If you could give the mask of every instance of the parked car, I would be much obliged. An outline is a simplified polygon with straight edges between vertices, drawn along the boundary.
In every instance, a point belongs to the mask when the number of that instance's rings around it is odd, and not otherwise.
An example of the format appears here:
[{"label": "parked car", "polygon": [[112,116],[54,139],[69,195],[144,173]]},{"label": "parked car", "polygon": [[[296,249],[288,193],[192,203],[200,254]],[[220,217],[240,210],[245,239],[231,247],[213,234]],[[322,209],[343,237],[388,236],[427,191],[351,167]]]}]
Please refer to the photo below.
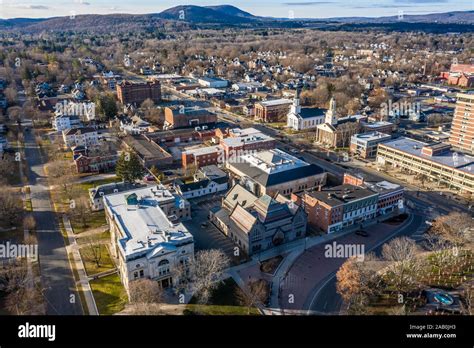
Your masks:
[{"label": "parked car", "polygon": [[369,236],[368,232],[364,230],[357,230],[355,233],[355,234],[360,236],[367,237]]}]

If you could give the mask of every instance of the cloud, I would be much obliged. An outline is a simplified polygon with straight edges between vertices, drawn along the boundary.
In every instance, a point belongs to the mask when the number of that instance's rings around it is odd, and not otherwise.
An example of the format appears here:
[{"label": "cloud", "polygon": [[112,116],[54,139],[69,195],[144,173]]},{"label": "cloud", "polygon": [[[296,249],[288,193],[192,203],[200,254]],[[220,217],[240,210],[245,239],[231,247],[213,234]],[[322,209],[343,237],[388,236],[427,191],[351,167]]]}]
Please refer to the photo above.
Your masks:
[{"label": "cloud", "polygon": [[445,3],[449,1],[447,0],[394,0],[394,3],[412,4],[416,4],[425,3],[423,4],[430,3]]},{"label": "cloud", "polygon": [[45,5],[41,5],[25,4],[20,3],[18,4],[8,4],[9,7],[16,8],[25,9],[42,10],[46,10],[51,8]]}]

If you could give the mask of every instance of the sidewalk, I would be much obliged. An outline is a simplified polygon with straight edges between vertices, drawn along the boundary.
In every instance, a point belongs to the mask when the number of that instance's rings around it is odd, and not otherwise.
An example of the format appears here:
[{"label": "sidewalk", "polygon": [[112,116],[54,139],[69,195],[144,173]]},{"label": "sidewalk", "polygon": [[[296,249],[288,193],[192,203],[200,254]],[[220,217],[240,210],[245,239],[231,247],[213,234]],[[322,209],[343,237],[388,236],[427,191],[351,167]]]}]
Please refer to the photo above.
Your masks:
[{"label": "sidewalk", "polygon": [[70,262],[74,262],[74,266],[80,279],[79,283],[82,289],[86,303],[88,309],[89,315],[99,315],[99,314],[91,288],[89,283],[89,279],[86,273],[76,240],[69,220],[67,216],[63,215],[62,217],[65,230],[66,230],[68,238],[68,244],[66,247],[67,252],[72,255],[72,259],[70,259]]},{"label": "sidewalk", "polygon": [[[293,241],[284,245],[265,251],[253,256],[251,261],[230,268],[226,273],[228,276],[232,277],[237,284],[242,288],[245,286],[245,281],[238,272],[245,270],[252,272],[251,268],[258,266],[263,261],[279,255],[285,255],[282,261],[272,277],[271,283],[272,283],[269,308],[264,308],[264,313],[272,315],[278,315],[282,314],[279,303],[281,286],[282,281],[286,278],[289,271],[298,257],[302,255],[307,250],[317,245],[324,244],[339,238],[350,234],[359,229],[359,225],[344,230],[320,236],[307,237]],[[364,228],[378,224],[377,220],[375,219],[363,225]],[[384,217],[384,221],[388,219],[394,214],[391,214]],[[402,225],[406,224],[410,219],[409,217]]]}]

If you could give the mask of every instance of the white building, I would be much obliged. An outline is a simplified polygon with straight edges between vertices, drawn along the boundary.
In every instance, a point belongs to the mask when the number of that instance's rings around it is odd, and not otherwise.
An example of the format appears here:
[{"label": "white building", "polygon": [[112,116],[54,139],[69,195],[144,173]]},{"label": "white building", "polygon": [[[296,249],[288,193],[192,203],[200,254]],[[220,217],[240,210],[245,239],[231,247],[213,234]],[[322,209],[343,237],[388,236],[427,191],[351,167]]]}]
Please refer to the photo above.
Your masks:
[{"label": "white building", "polygon": [[143,187],[143,185],[139,184],[123,182],[118,182],[116,183],[111,183],[97,186],[89,189],[89,196],[92,210],[95,211],[104,210],[103,197],[107,195],[117,193],[121,193]]},{"label": "white building", "polygon": [[137,116],[133,116],[130,121],[131,122],[121,121],[120,124],[120,128],[124,133],[129,134],[135,135],[144,133],[148,132],[151,125],[150,123],[144,120]]},{"label": "white building", "polygon": [[81,121],[79,117],[74,115],[65,115],[59,114],[52,117],[52,125],[53,129],[60,132],[75,128],[81,127],[82,125]]},{"label": "white building", "polygon": [[110,227],[111,241],[111,253],[117,262],[120,276],[126,290],[128,291],[130,281],[146,278],[155,280],[164,288],[174,285],[177,278],[173,278],[177,267],[188,264],[194,258],[194,240],[192,235],[178,219],[180,210],[183,218],[190,218],[190,207],[189,202],[172,194],[162,186],[143,188],[125,193],[118,193],[104,196],[104,202],[106,217]]},{"label": "white building", "polygon": [[325,114],[326,110],[318,108],[302,108],[300,102],[299,91],[297,90],[293,103],[287,116],[287,127],[291,128],[298,131],[308,129],[315,129],[319,125],[323,124],[325,120]]},{"label": "white building", "polygon": [[227,174],[215,165],[208,165],[200,168],[196,175],[195,173],[194,182],[190,183],[177,182],[175,185],[176,192],[186,199],[191,199],[200,197],[225,191],[228,189],[228,178]]},{"label": "white building", "polygon": [[226,88],[228,85],[228,81],[223,79],[206,77],[204,77],[198,79],[198,83],[203,87],[208,88]]},{"label": "white building", "polygon": [[83,146],[87,147],[94,146],[99,144],[99,136],[97,130],[93,128],[89,127],[83,127],[79,128],[75,128],[66,130],[62,132],[64,142],[67,148],[71,148],[77,146]]}]

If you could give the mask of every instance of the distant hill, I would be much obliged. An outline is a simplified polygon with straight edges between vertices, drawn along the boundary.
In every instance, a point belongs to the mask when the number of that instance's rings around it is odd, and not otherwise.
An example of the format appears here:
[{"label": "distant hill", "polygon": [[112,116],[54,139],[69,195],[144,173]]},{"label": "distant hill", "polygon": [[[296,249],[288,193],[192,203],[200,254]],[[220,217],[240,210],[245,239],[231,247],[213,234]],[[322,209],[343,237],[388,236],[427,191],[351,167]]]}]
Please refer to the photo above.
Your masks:
[{"label": "distant hill", "polygon": [[[20,30],[24,32],[59,31],[92,31],[96,32],[127,31],[148,28],[153,29],[171,23],[180,28],[198,25],[209,25],[215,27],[215,25],[253,27],[299,27],[310,26],[317,27],[323,30],[332,30],[343,27],[348,28],[385,28],[389,30],[405,30],[406,28],[423,29],[422,23],[427,23],[425,30],[434,30],[441,32],[459,28],[459,30],[474,31],[474,11],[460,11],[436,14],[416,15],[405,15],[401,20],[397,16],[373,18],[363,17],[332,18],[326,19],[304,18],[291,19],[285,18],[259,17],[231,5],[203,6],[184,5],[174,7],[157,13],[138,15],[124,14],[92,15],[77,15],[73,20],[69,16],[37,19],[19,18],[0,20],[0,30]],[[403,23],[413,23],[404,28]]]},{"label": "distant hill", "polygon": [[242,10],[234,6],[230,5],[220,5],[216,6],[207,6],[207,8],[209,8],[227,15],[244,18],[255,20],[258,19],[265,19],[265,17],[259,17],[252,14],[248,12]]},{"label": "distant hill", "polygon": [[349,17],[331,18],[330,21],[334,21],[346,23],[373,23],[371,24],[403,22],[414,23],[430,23],[451,24],[455,23],[462,24],[467,24],[474,25],[474,11],[453,11],[453,12],[418,15],[410,15],[404,14],[401,19],[397,16],[371,18],[367,17]]},{"label": "distant hill", "polygon": [[258,20],[258,18],[246,12],[242,11],[235,7],[227,5],[223,6],[205,7],[190,5],[185,5],[181,6],[177,6],[166,10],[158,14],[157,16],[164,19],[173,20],[179,20],[194,23],[212,23],[237,24],[248,23],[252,21]]}]

